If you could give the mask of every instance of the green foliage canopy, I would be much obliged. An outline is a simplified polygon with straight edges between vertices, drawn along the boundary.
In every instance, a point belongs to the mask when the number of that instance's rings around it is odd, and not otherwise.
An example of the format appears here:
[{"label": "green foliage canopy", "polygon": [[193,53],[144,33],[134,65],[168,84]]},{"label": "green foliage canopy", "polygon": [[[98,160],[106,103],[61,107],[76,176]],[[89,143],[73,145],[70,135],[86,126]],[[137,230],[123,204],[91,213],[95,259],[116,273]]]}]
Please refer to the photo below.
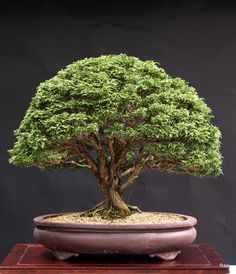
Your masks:
[{"label": "green foliage canopy", "polygon": [[127,169],[132,170],[143,161],[140,170],[153,168],[161,171],[190,174],[204,176],[216,176],[221,174],[220,133],[219,129],[211,123],[212,115],[211,110],[197,94],[194,88],[180,78],[171,78],[155,61],[142,61],[135,57],[119,54],[121,55],[106,55],[95,58],[88,58],[75,62],[58,72],[56,76],[40,84],[27,112],[19,127],[15,132],[17,141],[10,153],[10,163],[21,166],[37,166],[41,168],[74,168],[88,167],[97,171],[102,163],[101,156],[104,160],[104,165],[108,170],[112,161],[117,163],[117,174],[125,173]]}]

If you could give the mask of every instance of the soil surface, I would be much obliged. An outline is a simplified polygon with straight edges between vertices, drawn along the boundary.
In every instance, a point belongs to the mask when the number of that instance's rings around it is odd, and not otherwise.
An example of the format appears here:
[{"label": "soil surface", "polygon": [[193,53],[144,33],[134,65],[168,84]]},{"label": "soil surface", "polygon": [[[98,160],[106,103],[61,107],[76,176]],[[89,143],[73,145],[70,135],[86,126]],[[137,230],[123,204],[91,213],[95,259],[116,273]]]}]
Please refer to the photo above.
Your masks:
[{"label": "soil surface", "polygon": [[134,224],[132,225],[139,224],[158,224],[175,223],[186,220],[185,219],[185,218],[181,216],[174,214],[147,212],[144,212],[140,213],[136,213],[124,218],[110,219],[106,219],[99,217],[101,216],[85,217],[81,217],[79,213],[67,214],[54,217],[50,217],[45,219],[45,221],[52,222],[60,223],[79,224],[110,224],[125,225]]}]

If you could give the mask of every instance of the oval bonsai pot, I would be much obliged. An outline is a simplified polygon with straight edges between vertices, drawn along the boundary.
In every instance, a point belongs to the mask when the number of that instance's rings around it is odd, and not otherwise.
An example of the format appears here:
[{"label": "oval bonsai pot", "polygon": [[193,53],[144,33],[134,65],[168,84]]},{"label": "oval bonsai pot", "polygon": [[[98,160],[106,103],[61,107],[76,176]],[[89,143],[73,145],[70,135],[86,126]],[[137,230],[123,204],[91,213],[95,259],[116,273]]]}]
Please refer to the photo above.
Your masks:
[{"label": "oval bonsai pot", "polygon": [[68,214],[70,213],[58,213],[45,215],[34,218],[35,229],[34,230],[34,236],[37,240],[41,244],[51,251],[55,258],[62,260],[81,254],[147,254],[151,257],[157,257],[166,260],[172,260],[180,253],[182,248],[187,245],[192,243],[196,237],[196,231],[194,226],[198,221],[193,217],[180,214],[175,214],[184,217],[184,220],[176,223],[160,224],[130,225],[104,224],[75,224],[48,222],[44,219],[51,217]]}]

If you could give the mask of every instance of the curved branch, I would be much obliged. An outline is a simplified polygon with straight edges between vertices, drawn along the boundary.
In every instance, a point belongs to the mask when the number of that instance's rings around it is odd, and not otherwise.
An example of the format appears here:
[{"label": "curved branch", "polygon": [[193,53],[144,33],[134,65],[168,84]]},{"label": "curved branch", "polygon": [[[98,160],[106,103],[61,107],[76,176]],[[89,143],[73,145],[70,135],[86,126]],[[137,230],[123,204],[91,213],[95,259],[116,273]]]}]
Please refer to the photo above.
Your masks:
[{"label": "curved branch", "polygon": [[122,184],[119,188],[119,193],[121,194],[133,184],[138,176],[142,169],[142,168],[141,164],[140,166],[136,166],[133,172],[126,182]]},{"label": "curved branch", "polygon": [[127,170],[120,174],[120,178],[131,175],[135,168],[136,167],[132,167],[128,169]]},{"label": "curved branch", "polygon": [[143,145],[140,149],[140,153],[139,160],[134,167],[130,168],[130,172],[129,170],[125,171],[131,174],[127,181],[120,186],[119,191],[121,194],[127,189],[134,183],[138,176],[142,171],[145,166],[149,160],[151,156],[152,155],[149,155],[145,158],[143,160],[143,155],[144,147]]},{"label": "curved branch", "polygon": [[64,163],[68,164],[72,164],[79,167],[90,167],[87,165],[85,165],[78,163],[77,162],[72,160],[73,161],[67,161]]},{"label": "curved branch", "polygon": [[89,137],[84,138],[85,142],[91,147],[95,150],[99,150],[100,148],[100,144],[98,144],[98,142],[91,136],[87,136]]},{"label": "curved branch", "polygon": [[[148,167],[151,169],[159,170],[161,172],[165,172],[177,174],[190,174],[203,171],[202,170],[202,169],[198,167],[192,167],[186,168],[180,167],[179,169],[176,165],[176,162],[166,161],[167,162],[163,161],[161,162]],[[163,166],[163,165],[167,165],[168,166]]]},{"label": "curved branch", "polygon": [[124,161],[127,154],[130,150],[132,146],[135,142],[135,139],[130,139],[132,140],[128,140],[121,149],[121,151],[119,155],[117,156],[117,160],[114,166],[116,167],[114,168],[118,168],[120,164]]},{"label": "curved branch", "polygon": [[77,142],[77,146],[76,147],[80,156],[82,156],[89,167],[94,172],[97,177],[98,174],[98,169],[97,165],[92,157],[83,144],[79,142]]}]

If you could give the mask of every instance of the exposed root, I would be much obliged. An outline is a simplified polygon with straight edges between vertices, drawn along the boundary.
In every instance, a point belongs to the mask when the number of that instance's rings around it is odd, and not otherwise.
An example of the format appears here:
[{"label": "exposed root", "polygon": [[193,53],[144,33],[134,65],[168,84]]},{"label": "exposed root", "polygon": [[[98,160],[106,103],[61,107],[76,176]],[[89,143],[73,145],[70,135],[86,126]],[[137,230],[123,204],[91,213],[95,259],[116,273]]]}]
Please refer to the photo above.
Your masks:
[{"label": "exposed root", "polygon": [[93,208],[88,210],[81,213],[80,212],[80,216],[85,217],[92,217],[99,214],[99,212],[104,210],[107,206],[108,204],[106,200],[105,200],[101,202]]},{"label": "exposed root", "polygon": [[143,212],[136,206],[130,205],[129,205],[130,204],[127,205],[130,210],[135,212],[132,213],[138,213],[136,212],[141,213]]},{"label": "exposed root", "polygon": [[106,219],[125,218],[123,217],[129,216],[133,214],[138,212],[140,213],[142,212],[138,207],[126,204],[128,210],[124,210],[123,208],[118,208],[110,204],[106,201],[104,201],[102,202],[93,208],[87,211],[81,213],[80,216],[87,217],[91,217],[98,216],[103,218]]},{"label": "exposed root", "polygon": [[105,216],[103,217],[107,218],[112,210],[112,206],[109,206],[109,208],[105,214]]}]

